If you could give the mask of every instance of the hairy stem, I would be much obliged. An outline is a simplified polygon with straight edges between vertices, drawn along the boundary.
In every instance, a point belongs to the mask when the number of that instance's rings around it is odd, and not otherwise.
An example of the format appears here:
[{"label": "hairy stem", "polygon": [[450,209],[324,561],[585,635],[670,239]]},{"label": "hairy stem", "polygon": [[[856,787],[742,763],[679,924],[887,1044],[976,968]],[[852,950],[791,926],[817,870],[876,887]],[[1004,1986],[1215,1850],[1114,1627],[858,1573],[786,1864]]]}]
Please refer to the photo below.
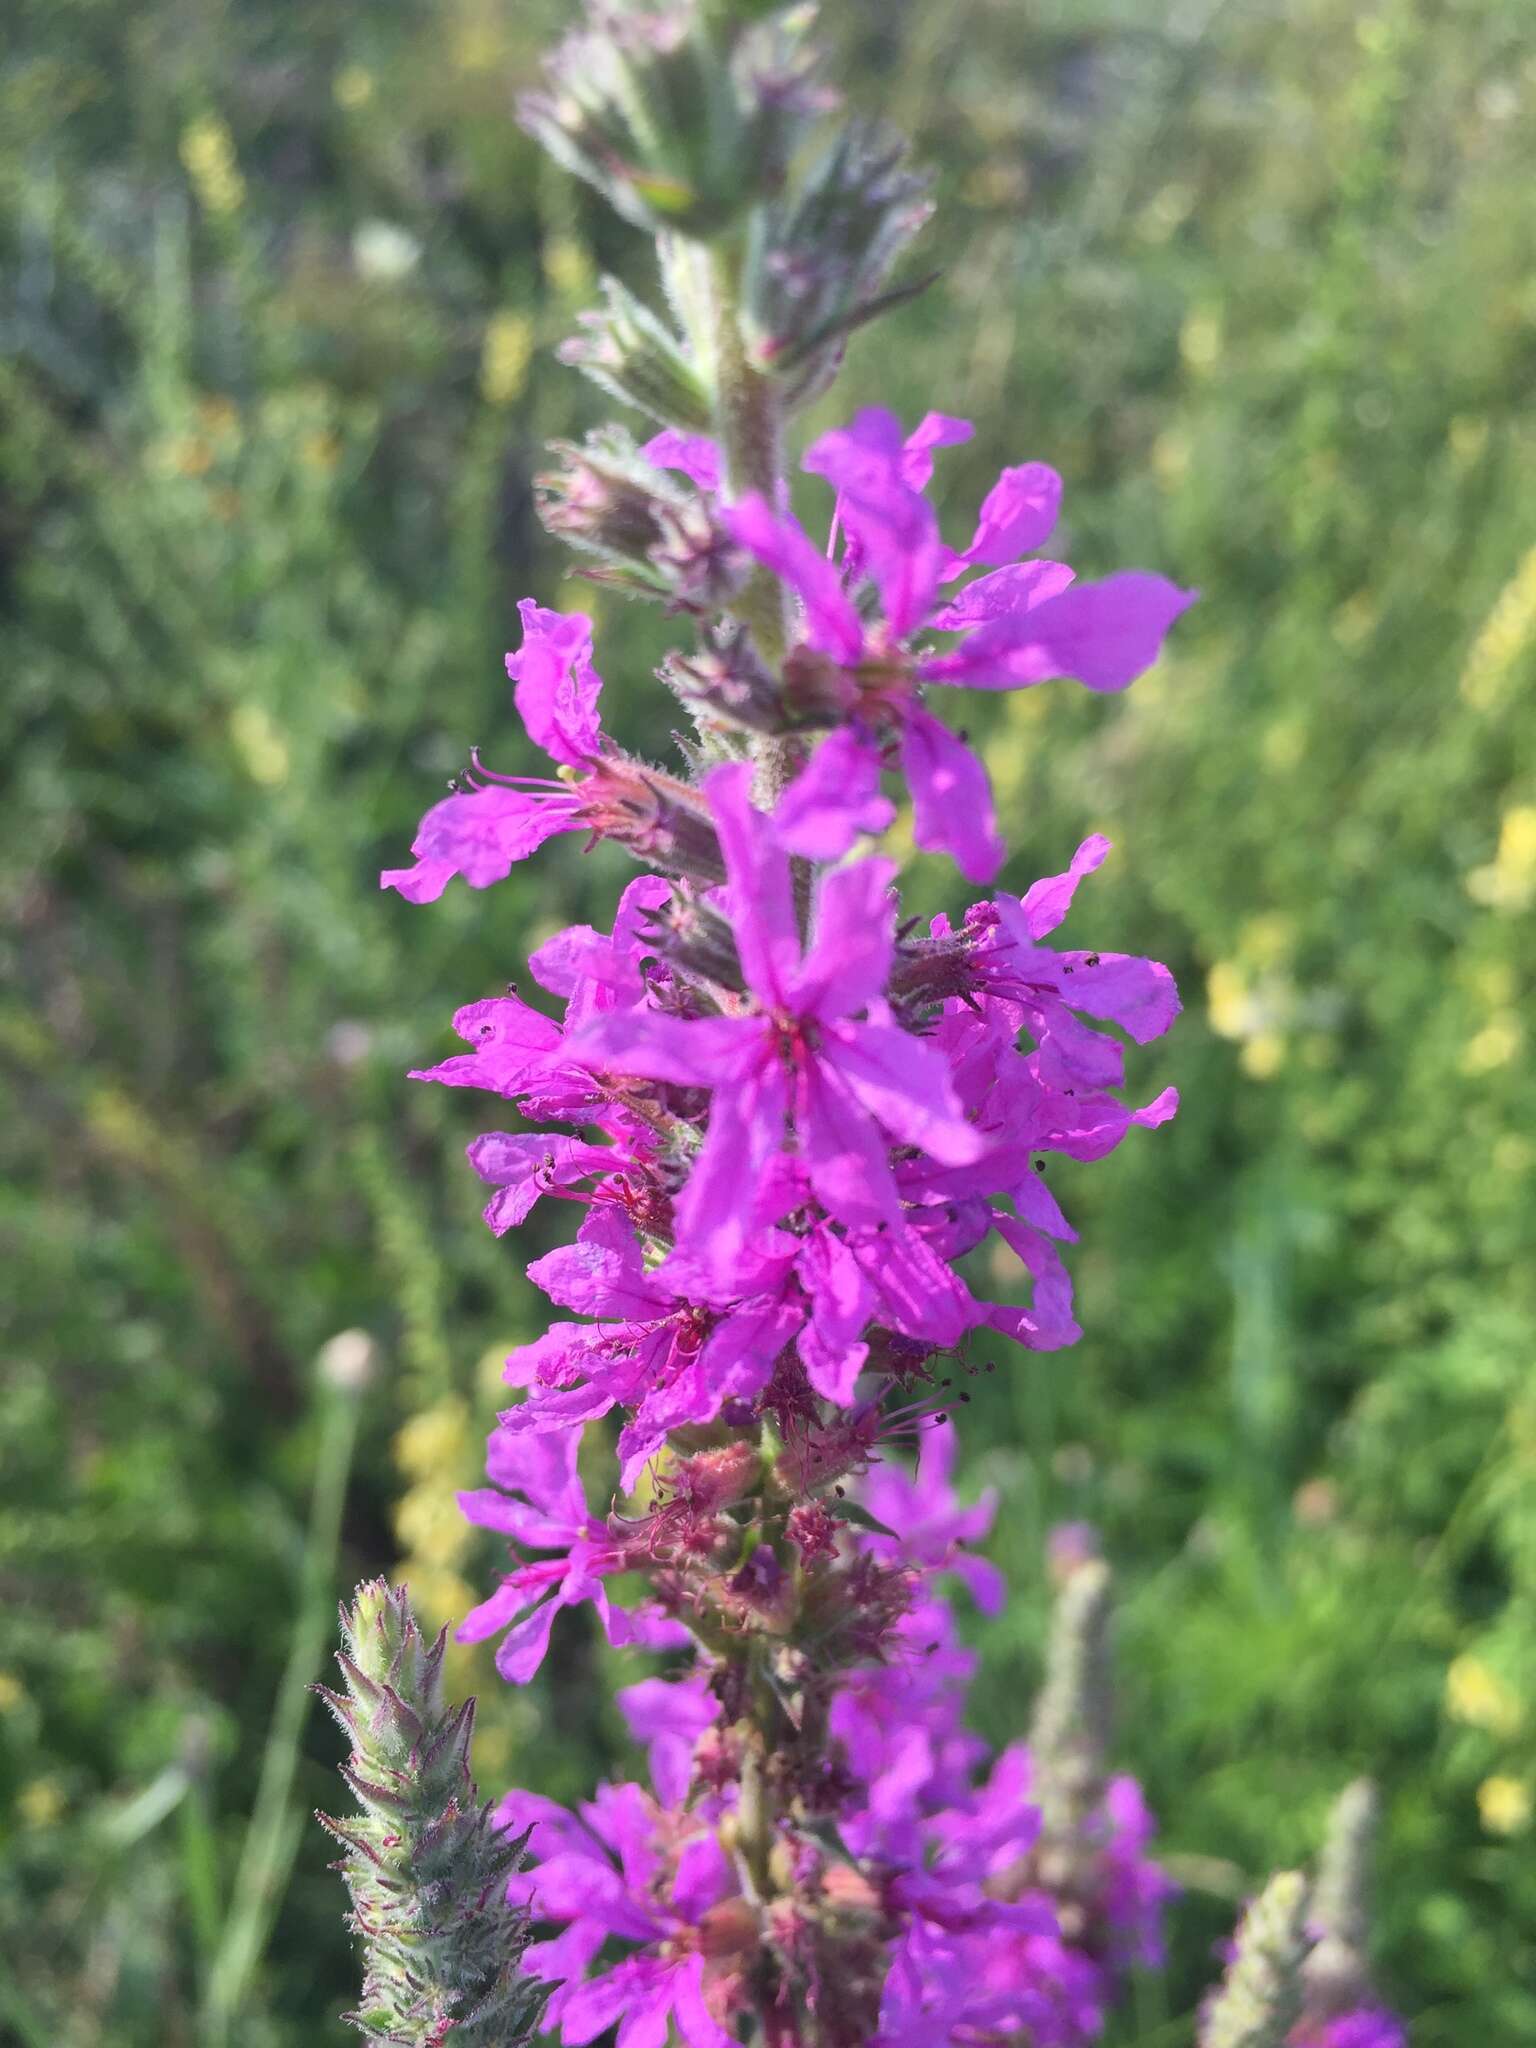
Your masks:
[{"label": "hairy stem", "polygon": [[[778,400],[771,380],[757,371],[747,358],[741,331],[739,289],[741,254],[739,242],[728,241],[711,250],[709,261],[716,427],[723,460],[725,491],[732,498],[755,492],[774,505],[783,468]],[[750,631],[765,662],[775,670],[783,664],[789,641],[785,591],[771,572],[759,566],[736,601],[735,609]],[[801,763],[794,741],[765,735],[754,742],[758,800],[770,809]]]}]

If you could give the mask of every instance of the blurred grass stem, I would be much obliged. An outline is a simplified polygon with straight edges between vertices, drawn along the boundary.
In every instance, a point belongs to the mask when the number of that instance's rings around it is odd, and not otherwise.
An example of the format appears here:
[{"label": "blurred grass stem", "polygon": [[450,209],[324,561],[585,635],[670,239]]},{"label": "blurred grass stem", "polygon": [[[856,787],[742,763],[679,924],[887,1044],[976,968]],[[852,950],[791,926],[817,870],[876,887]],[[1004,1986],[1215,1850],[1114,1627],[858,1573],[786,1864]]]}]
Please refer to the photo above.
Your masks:
[{"label": "blurred grass stem", "polygon": [[330,1640],[340,1526],[357,1434],[360,1401],[356,1392],[322,1385],[316,1394],[324,1412],[300,1575],[296,1620],[269,1727],[253,1811],[236,1872],[230,1905],[207,1977],[201,2031],[204,2048],[226,2048],[269,1938],[299,1843],[303,1822],[292,1798],[303,1732],[311,1707],[308,1689],[320,1670]]}]

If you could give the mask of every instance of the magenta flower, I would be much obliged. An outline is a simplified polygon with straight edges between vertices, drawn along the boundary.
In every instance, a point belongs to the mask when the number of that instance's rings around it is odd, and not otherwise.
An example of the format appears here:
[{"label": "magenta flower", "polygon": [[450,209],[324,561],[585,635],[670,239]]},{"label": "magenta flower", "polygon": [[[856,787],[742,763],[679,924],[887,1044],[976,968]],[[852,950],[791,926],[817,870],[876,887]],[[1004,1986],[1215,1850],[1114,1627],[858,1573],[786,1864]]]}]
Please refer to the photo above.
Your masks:
[{"label": "magenta flower", "polygon": [[1408,2032],[1401,2018],[1384,2008],[1370,2004],[1324,2020],[1303,2019],[1287,2038],[1291,2048],[1408,2048]]},{"label": "magenta flower", "polygon": [[603,682],[592,664],[592,626],[585,615],[558,613],[524,599],[518,606],[525,633],[521,650],[505,657],[516,706],[528,735],[556,763],[556,777],[502,776],[484,768],[476,755],[463,787],[435,805],[423,819],[411,849],[417,860],[413,868],[384,871],[379,881],[416,904],[435,901],[455,874],[477,889],[501,880],[551,836],[576,829],[618,838],[637,852],[661,857],[672,840],[674,816],[698,813],[697,797],[685,784],[632,762],[613,748],[600,729],[597,706]]},{"label": "magenta flower", "polygon": [[[883,734],[894,734],[914,805],[914,833],[920,847],[948,852],[971,881],[990,881],[1004,858],[986,776],[974,754],[923,707],[922,687],[934,683],[1009,690],[1072,676],[1098,692],[1121,690],[1157,660],[1167,628],[1195,597],[1156,575],[1131,570],[1085,585],[1061,562],[1015,560],[1045,544],[1055,524],[1061,496],[1060,478],[1042,463],[1006,469],[984,500],[970,544],[959,552],[944,546],[933,509],[923,495],[934,447],[969,437],[969,424],[932,414],[908,437],[890,412],[872,407],[811,445],[802,466],[830,481],[837,493],[834,527],[846,535],[841,565],[819,552],[791,514],[753,493],[724,513],[732,538],[796,592],[803,609],[804,646],[841,674],[856,740],[843,742],[837,757],[840,774],[856,746],[867,759],[841,808],[834,777],[810,764],[814,793],[792,786],[786,797],[794,850],[845,852],[869,815],[868,781],[879,772]],[[876,586],[884,617],[869,626],[850,593],[862,581]],[[992,569],[947,603],[938,603],[940,585],[975,567]],[[923,631],[962,634],[949,653],[908,646]],[[814,829],[800,816],[814,807]]]},{"label": "magenta flower", "polygon": [[615,1696],[632,1738],[647,1746],[651,1779],[660,1800],[667,1806],[682,1806],[691,1783],[693,1755],[697,1740],[718,1718],[719,1704],[711,1689],[707,1673],[672,1682],[654,1677],[620,1689]]},{"label": "magenta flower", "polygon": [[730,1279],[743,1259],[754,1228],[754,1190],[792,1127],[811,1188],[832,1217],[852,1227],[900,1223],[901,1205],[886,1152],[892,1139],[952,1165],[975,1160],[984,1148],[957,1103],[942,1055],[891,1022],[882,996],[894,956],[893,864],[872,859],[826,874],[820,883],[812,945],[801,954],[787,860],[768,819],[750,804],[750,769],[733,765],[716,769],[704,785],[715,815],[728,877],[725,898],[753,1006],[749,1012],[690,1021],[638,1009],[599,1020],[566,1046],[566,1055],[596,1068],[713,1090],[708,1136],[676,1207],[677,1245],[717,1276]]},{"label": "magenta flower", "polygon": [[962,1507],[950,1486],[959,1442],[951,1421],[936,1419],[920,1431],[917,1469],[914,1476],[888,1461],[874,1468],[861,1484],[860,1497],[876,1518],[894,1533],[894,1538],[867,1532],[863,1541],[872,1555],[928,1573],[951,1572],[960,1578],[983,1613],[994,1616],[1002,1610],[1004,1590],[1002,1575],[990,1562],[970,1554],[968,1548],[983,1539],[991,1528],[997,1505],[996,1491],[990,1488],[971,1508]]},{"label": "magenta flower", "polygon": [[[497,1824],[516,1834],[529,1829],[532,1866],[509,1880],[509,1896],[531,1908],[537,1918],[566,1926],[564,1936],[526,1952],[525,1971],[557,1984],[545,2018],[568,2048],[582,2048],[617,2023],[616,2048],[666,2048],[671,2024],[687,2048],[736,2048],[715,2012],[729,2010],[739,1966],[739,1943],[754,1916],[740,1899],[732,1866],[713,1831],[689,1831],[682,1817],[659,1808],[636,1785],[604,1786],[576,1817],[535,1794],[513,1792],[501,1803]],[[616,1963],[589,1978],[587,1971],[608,1939],[639,1945]]]},{"label": "magenta flower", "polygon": [[501,1430],[512,1436],[580,1424],[620,1404],[634,1411],[621,1432],[618,1445],[623,1485],[634,1486],[641,1469],[674,1427],[712,1421],[728,1400],[749,1401],[766,1387],[776,1357],[805,1321],[805,1310],[775,1288],[718,1314],[679,1299],[671,1289],[645,1271],[640,1243],[629,1220],[612,1204],[597,1204],[585,1219],[577,1244],[549,1254],[529,1267],[530,1277],[562,1305],[603,1319],[589,1324],[560,1323],[507,1359],[507,1378],[530,1388],[530,1399],[502,1417]]},{"label": "magenta flower", "polygon": [[489,1441],[488,1472],[496,1486],[459,1495],[459,1505],[469,1521],[500,1532],[526,1548],[556,1553],[515,1568],[491,1597],[471,1611],[456,1631],[458,1641],[475,1642],[508,1628],[495,1658],[499,1672],[512,1683],[528,1683],[542,1664],[557,1611],[590,1600],[596,1607],[609,1642],[653,1648],[681,1647],[690,1640],[687,1631],[651,1607],[628,1612],[610,1604],[603,1579],[634,1567],[625,1547],[589,1512],[576,1467],[581,1433],[570,1431],[518,1438],[499,1431]]}]

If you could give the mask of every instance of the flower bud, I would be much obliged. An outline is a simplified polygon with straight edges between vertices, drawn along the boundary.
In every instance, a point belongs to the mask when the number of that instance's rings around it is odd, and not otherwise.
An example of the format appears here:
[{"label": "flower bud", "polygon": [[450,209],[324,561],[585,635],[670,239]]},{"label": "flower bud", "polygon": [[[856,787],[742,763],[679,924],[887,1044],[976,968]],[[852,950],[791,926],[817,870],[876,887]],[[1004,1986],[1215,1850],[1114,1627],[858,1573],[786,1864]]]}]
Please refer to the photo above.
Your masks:
[{"label": "flower bud", "polygon": [[646,461],[624,430],[613,426],[589,434],[581,447],[564,441],[551,444],[560,466],[536,479],[538,512],[547,529],[598,559],[603,566],[587,573],[633,594],[668,600],[681,607],[713,609],[726,602],[744,579],[747,564],[715,520],[707,500]]},{"label": "flower bud", "polygon": [[927,178],[905,167],[905,143],[878,123],[852,122],[842,128],[803,179],[768,208],[761,234],[755,240],[744,293],[748,354],[756,367],[780,379],[786,404],[801,406],[824,390],[836,372],[850,331],[912,295],[929,281],[882,295],[885,278],[932,212]]},{"label": "flower bud", "polygon": [[711,33],[690,0],[655,0],[648,6],[589,0],[586,22],[559,45],[546,65],[546,89],[523,97],[518,110],[525,126],[556,160],[599,190],[620,215],[647,232],[671,231],[706,240],[726,229],[771,187],[781,173],[805,100],[805,64],[793,17]]},{"label": "flower bud", "polygon": [[611,396],[642,411],[659,422],[685,432],[709,432],[715,424],[710,395],[684,346],[664,321],[616,279],[602,279],[603,307],[578,315],[579,334],[568,339],[557,351],[561,360],[581,370]]},{"label": "flower bud", "polygon": [[337,1333],[322,1346],[316,1358],[316,1370],[323,1383],[338,1392],[353,1394],[364,1392],[372,1383],[378,1374],[378,1349],[369,1333],[360,1329],[348,1329]]},{"label": "flower bud", "polygon": [[318,1816],[347,1853],[341,1864],[353,1902],[352,1926],[364,1943],[365,1977],[361,2007],[345,2017],[370,2041],[433,2048],[451,2035],[466,2048],[520,2048],[534,2040],[543,1999],[520,1967],[531,1931],[525,1914],[507,1905],[506,1882],[521,1861],[521,1844],[509,1843],[491,1824],[489,1807],[479,1807],[467,1764],[474,1702],[450,1709],[443,1699],[442,1670],[446,1630],[429,1646],[417,1625],[406,1594],[379,1580],[358,1587],[351,1612],[341,1611],[345,1650],[337,1657],[347,1686],[346,1696],[317,1687],[351,1742],[351,1756],[341,1775],[363,1810],[344,1822]]},{"label": "flower bud", "polygon": [[795,722],[787,706],[782,686],[760,657],[748,630],[740,625],[728,622],[704,628],[700,646],[688,654],[672,652],[659,674],[702,725],[775,735],[791,730]]},{"label": "flower bud", "polygon": [[1111,1684],[1108,1637],[1111,1612],[1111,1574],[1101,1560],[1080,1564],[1057,1595],[1048,1644],[1045,1681],[1037,1703],[1029,1741],[1036,1772],[1035,1795],[1041,1811],[1045,1842],[1073,1843],[1081,1834],[1085,1820],[1101,1796],[1110,1738]]},{"label": "flower bud", "polygon": [[1379,1801],[1373,1782],[1362,1778],[1345,1787],[1332,1809],[1319,1863],[1310,1916],[1318,1941],[1307,1960],[1305,1975],[1308,2011],[1327,2016],[1339,2015],[1366,2001],[1371,1992],[1369,1958],[1370,1865],[1379,1816]]},{"label": "flower bud", "polygon": [[1236,1936],[1232,1958],[1222,1984],[1204,2010],[1199,2032],[1199,2048],[1281,2048],[1301,2011],[1303,1966],[1309,1945],[1306,1929],[1307,1886],[1300,1872],[1287,1872],[1274,1876],[1246,1913]]}]

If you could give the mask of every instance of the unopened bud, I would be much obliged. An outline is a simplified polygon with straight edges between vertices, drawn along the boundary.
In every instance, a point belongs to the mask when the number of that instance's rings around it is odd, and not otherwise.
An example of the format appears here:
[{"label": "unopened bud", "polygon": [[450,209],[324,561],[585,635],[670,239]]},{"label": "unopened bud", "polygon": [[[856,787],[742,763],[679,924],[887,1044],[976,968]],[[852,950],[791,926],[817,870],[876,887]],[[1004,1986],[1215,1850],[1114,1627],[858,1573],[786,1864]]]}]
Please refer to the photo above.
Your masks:
[{"label": "unopened bud", "polygon": [[1076,1838],[1102,1793],[1110,1737],[1111,1693],[1109,1626],[1111,1611],[1111,1577],[1108,1567],[1098,1560],[1083,1562],[1060,1589],[1053,1613],[1047,1652],[1045,1681],[1038,1699],[1029,1742],[1036,1769],[1036,1796],[1042,1810],[1045,1840],[1055,1843]]},{"label": "unopened bud", "polygon": [[507,1879],[520,1865],[521,1848],[492,1827],[489,1807],[479,1807],[467,1764],[474,1702],[450,1709],[443,1700],[442,1668],[446,1631],[429,1644],[418,1627],[405,1591],[378,1579],[357,1588],[352,1609],[342,1611],[344,1695],[317,1686],[349,1740],[351,1753],[340,1774],[363,1810],[342,1820],[319,1817],[347,1854],[340,1865],[353,1901],[352,1927],[363,1939],[365,1977],[361,2006],[346,2017],[369,2041],[433,2048],[451,2035],[466,2048],[522,2048],[534,2040],[543,1999],[520,1965],[531,1931],[526,1915],[506,1902]]},{"label": "unopened bud", "polygon": [[688,976],[741,994],[746,986],[733,927],[722,914],[701,898],[677,896],[653,914],[659,928],[658,949],[669,964]]},{"label": "unopened bud", "polygon": [[1367,1778],[1349,1784],[1337,1799],[1329,1819],[1312,1899],[1311,1925],[1318,1938],[1305,1967],[1307,2010],[1328,2017],[1337,2016],[1366,2001],[1370,1993],[1369,1946],[1370,1866],[1380,1807],[1374,1784]]},{"label": "unopened bud", "polygon": [[611,0],[589,0],[586,22],[559,45],[546,66],[546,87],[519,102],[522,122],[558,162],[594,186],[624,218],[651,233],[667,230],[704,240],[729,227],[771,184],[788,149],[799,106],[797,78],[783,25],[770,21],[724,36],[707,32],[691,0],[654,0],[650,6],[617,5]]},{"label": "unopened bud", "polygon": [[1274,1876],[1246,1913],[1236,1937],[1232,1959],[1222,1983],[1206,2007],[1199,2033],[1199,2048],[1282,2048],[1302,2009],[1303,1968],[1309,1945],[1306,1928],[1307,1886],[1300,1872],[1287,1872]]},{"label": "unopened bud", "polygon": [[580,333],[561,344],[559,359],[580,369],[612,397],[633,406],[664,425],[686,432],[709,432],[715,424],[710,395],[682,342],[662,319],[614,278],[602,279],[603,306],[577,316]]},{"label": "unopened bud", "polygon": [[560,466],[537,479],[538,508],[545,527],[601,561],[603,567],[590,573],[631,593],[666,600],[681,607],[714,609],[728,600],[745,578],[747,563],[716,520],[708,500],[648,462],[621,428],[611,427],[592,432],[580,447],[564,441],[551,444]]},{"label": "unopened bud", "polygon": [[763,233],[755,245],[745,293],[748,352],[756,367],[778,378],[787,404],[802,405],[825,389],[835,373],[850,332],[916,293],[931,279],[887,293],[881,290],[897,260],[931,215],[927,178],[906,168],[903,140],[877,123],[853,122],[842,128],[802,180],[768,208]]},{"label": "unopened bud", "polygon": [[749,632],[739,625],[729,623],[705,629],[700,646],[690,654],[672,653],[660,672],[661,678],[702,724],[778,736],[792,729],[795,722],[786,705],[784,689],[760,657]]}]

